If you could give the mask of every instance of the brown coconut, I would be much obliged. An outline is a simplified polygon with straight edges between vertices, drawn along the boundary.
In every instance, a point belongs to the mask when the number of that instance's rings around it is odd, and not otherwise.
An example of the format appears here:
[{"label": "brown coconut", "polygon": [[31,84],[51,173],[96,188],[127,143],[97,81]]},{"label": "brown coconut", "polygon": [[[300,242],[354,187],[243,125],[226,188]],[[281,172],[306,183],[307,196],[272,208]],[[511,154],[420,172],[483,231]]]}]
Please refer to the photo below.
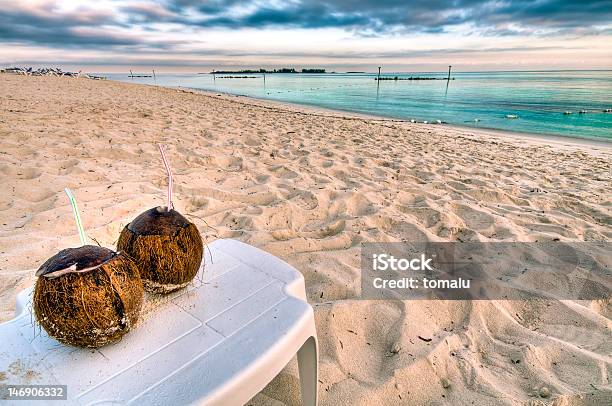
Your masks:
[{"label": "brown coconut", "polygon": [[40,267],[36,274],[38,278],[36,283],[33,300],[33,308],[36,319],[50,336],[65,344],[82,347],[97,348],[118,340],[136,324],[143,301],[144,291],[137,266],[129,256],[102,247],[87,245],[77,248],[64,249],[49,259]]},{"label": "brown coconut", "polygon": [[117,245],[117,250],[125,252],[132,257],[138,266],[145,289],[150,292],[165,294],[187,286],[193,279],[199,270],[203,253],[203,242],[197,227],[174,209],[168,210],[164,207],[157,207],[145,211],[137,217],[122,230]]}]

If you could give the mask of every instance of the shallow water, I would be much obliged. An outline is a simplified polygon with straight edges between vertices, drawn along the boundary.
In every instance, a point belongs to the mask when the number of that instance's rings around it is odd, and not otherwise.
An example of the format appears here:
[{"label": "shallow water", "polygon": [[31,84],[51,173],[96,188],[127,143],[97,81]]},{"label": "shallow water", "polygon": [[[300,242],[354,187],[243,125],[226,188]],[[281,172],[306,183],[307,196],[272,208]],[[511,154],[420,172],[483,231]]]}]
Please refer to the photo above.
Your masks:
[{"label": "shallow water", "polygon": [[[500,72],[452,73],[452,81],[441,80],[423,81],[393,80],[376,82],[376,74],[265,74],[246,74],[251,78],[224,78],[230,74],[159,74],[154,78],[130,78],[125,74],[105,74],[108,78],[122,81],[184,87],[243,95],[266,99],[290,102],[397,118],[433,121],[439,120],[452,124],[533,133],[580,137],[612,138],[612,114],[602,110],[612,108],[612,71],[535,71],[531,72]],[[383,73],[382,77],[395,77],[404,78],[412,76],[446,78],[448,73]],[[517,119],[508,119],[506,115],[517,115]],[[579,114],[579,110],[587,110],[586,114]],[[567,116],[564,111],[574,112]]]}]

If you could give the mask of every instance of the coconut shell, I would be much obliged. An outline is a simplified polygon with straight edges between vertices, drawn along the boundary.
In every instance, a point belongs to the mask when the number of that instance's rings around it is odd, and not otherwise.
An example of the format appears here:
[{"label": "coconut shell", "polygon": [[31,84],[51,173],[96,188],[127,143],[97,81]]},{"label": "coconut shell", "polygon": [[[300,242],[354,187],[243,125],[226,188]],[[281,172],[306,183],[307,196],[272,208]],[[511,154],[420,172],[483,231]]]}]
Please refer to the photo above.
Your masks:
[{"label": "coconut shell", "polygon": [[175,210],[167,211],[165,207],[157,207],[145,211],[137,217],[122,230],[117,245],[117,250],[124,252],[131,256],[138,266],[146,290],[155,293],[168,293],[187,286],[193,279],[199,270],[203,253],[203,242],[197,227]]},{"label": "coconut shell", "polygon": [[117,253],[109,249],[101,247],[88,245],[76,248],[64,249],[54,256],[48,259],[36,272],[35,276],[44,276],[48,278],[55,278],[67,273],[76,272],[84,272],[91,270],[112,259]]},{"label": "coconut shell", "polygon": [[[137,266],[130,257],[122,253],[116,253],[106,248],[91,246],[85,246],[61,251],[44,263],[39,270],[33,298],[33,308],[36,319],[50,336],[65,344],[82,347],[97,348],[118,340],[136,324],[144,297],[144,291]],[[47,277],[53,270],[70,269],[72,266],[73,270],[56,277]]]}]

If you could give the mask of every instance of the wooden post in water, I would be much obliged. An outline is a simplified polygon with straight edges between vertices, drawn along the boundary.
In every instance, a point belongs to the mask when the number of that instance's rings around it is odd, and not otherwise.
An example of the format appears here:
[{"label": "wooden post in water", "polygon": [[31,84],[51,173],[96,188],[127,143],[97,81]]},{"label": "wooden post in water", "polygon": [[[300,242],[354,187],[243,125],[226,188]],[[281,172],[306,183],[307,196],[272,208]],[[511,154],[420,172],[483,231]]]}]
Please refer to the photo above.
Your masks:
[{"label": "wooden post in water", "polygon": [[379,97],[380,79],[380,77],[381,68],[379,65],[378,69],[377,86],[376,98],[378,101]]},{"label": "wooden post in water", "polygon": [[445,93],[445,97],[447,94],[450,80],[451,72],[451,67],[453,66],[449,65],[449,69],[448,73],[447,82]]}]

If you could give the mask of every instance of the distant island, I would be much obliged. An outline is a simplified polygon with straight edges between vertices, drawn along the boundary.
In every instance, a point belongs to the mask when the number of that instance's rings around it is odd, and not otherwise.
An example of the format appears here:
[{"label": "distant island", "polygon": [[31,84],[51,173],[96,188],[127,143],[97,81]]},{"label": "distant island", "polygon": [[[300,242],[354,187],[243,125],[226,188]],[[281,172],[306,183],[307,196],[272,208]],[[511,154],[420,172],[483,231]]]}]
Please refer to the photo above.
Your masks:
[{"label": "distant island", "polygon": [[416,80],[414,81],[423,80],[455,80],[455,78],[447,78],[441,77],[443,78],[429,77],[401,77],[395,76],[393,77],[386,77],[374,78],[375,82],[376,80],[383,81],[391,81],[389,80],[396,81],[402,81],[406,80],[407,81],[411,81]]},{"label": "distant island", "polygon": [[345,73],[350,74],[363,74],[367,72],[363,71],[348,71]]},{"label": "distant island", "polygon": [[233,70],[214,70],[208,73],[213,74],[248,74],[261,73],[259,74],[267,73],[305,73],[310,74],[314,73],[317,74],[326,73],[325,69],[318,68],[312,69],[303,69],[299,72],[294,68],[279,68],[281,69],[268,70],[264,69],[254,70],[250,69],[231,71]]}]

